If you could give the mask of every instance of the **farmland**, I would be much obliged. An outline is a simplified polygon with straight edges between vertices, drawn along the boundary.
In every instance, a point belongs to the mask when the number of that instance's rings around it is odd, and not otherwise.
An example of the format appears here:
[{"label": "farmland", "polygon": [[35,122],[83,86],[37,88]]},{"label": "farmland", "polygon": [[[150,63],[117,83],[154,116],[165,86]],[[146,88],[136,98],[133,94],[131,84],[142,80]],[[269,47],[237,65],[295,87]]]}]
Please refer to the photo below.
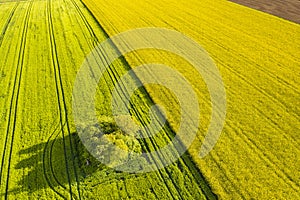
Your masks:
[{"label": "farmland", "polygon": [[[300,26],[290,22],[225,1],[189,1],[189,3],[174,1],[125,1],[121,4],[111,1],[101,1],[85,0],[84,2],[111,36],[127,30],[144,27],[163,27],[177,30],[191,37],[201,44],[210,54],[215,61],[221,72],[225,83],[227,94],[227,117],[226,124],[220,139],[210,155],[201,160],[198,155],[203,138],[209,122],[210,105],[209,98],[205,85],[201,79],[189,64],[181,58],[171,53],[154,50],[141,50],[127,54],[125,57],[132,67],[147,63],[162,63],[175,68],[187,78],[198,92],[202,114],[201,127],[198,133],[199,138],[189,150],[195,160],[217,195],[224,199],[236,199],[245,198],[264,199],[269,198],[296,199],[299,194],[299,75],[300,62],[299,58],[300,48]],[[145,87],[152,98],[169,109],[171,125],[176,128],[176,121],[179,115],[179,108],[170,105],[176,105],[176,101],[166,89],[155,86]],[[156,73],[150,70],[149,75]],[[122,44],[116,45],[122,49]]]},{"label": "farmland", "polygon": [[[150,199],[189,198],[200,199],[204,198],[215,199],[200,172],[192,162],[188,155],[184,155],[176,162],[165,169],[145,174],[133,174],[117,172],[99,164],[95,159],[89,157],[91,164],[87,165],[85,159],[89,156],[79,139],[72,118],[72,109],[71,105],[73,84],[78,70],[85,57],[95,46],[99,42],[107,38],[106,34],[93,18],[85,7],[78,1],[24,1],[20,2],[5,2],[1,8],[6,12],[1,12],[1,25],[3,29],[1,37],[1,52],[3,56],[1,60],[1,120],[1,189],[1,198],[8,199],[52,199],[56,198],[75,199],[110,198],[114,199],[125,198],[146,198]],[[130,68],[124,59],[119,59],[112,66],[101,83],[100,91],[97,96],[99,115],[103,118],[108,118],[110,114],[108,110],[109,106],[105,101],[109,96],[110,89],[118,77],[126,72]],[[141,112],[148,109],[153,103],[145,91],[140,90],[133,99],[134,105],[133,109],[141,122],[146,121],[147,117]],[[168,143],[173,132],[166,126],[159,137],[141,143],[143,149],[156,149]],[[112,45],[111,52],[115,51]]]},{"label": "farmland", "polygon": [[[0,198],[8,199],[219,199],[296,199],[300,194],[300,164],[299,111],[300,25],[223,0],[211,1],[188,0],[189,3],[174,0],[146,1],[124,0],[121,5],[118,1],[108,0],[50,0],[46,1],[28,0],[22,1],[0,0],[0,153]],[[112,90],[117,81],[129,70],[142,64],[153,63],[161,63],[169,66],[182,74],[190,83],[198,96],[201,113],[197,138],[187,152],[175,162],[167,167],[153,172],[135,174],[117,171],[101,164],[89,154],[79,139],[73,119],[72,104],[72,92],[77,73],[87,55],[100,43],[108,38],[124,31],[144,27],[161,27],[179,31],[194,39],[206,49],[215,62],[222,75],[226,90],[227,104],[227,115],[224,129],[215,148],[204,158],[199,158],[199,151],[210,122],[211,100],[206,84],[190,63],[170,52],[149,49],[134,51],[114,61],[99,82],[96,97],[96,108],[99,121],[104,125],[111,128],[111,137],[120,132],[115,126],[112,116],[110,103]],[[160,149],[171,141],[179,127],[180,107],[178,100],[171,91],[158,85],[147,85],[135,92],[131,99],[131,115],[140,125],[149,123],[148,111],[155,102],[164,107],[168,122],[155,137],[136,140],[126,136],[125,141],[132,140],[136,151],[152,151]],[[97,52],[96,57],[106,54],[115,54],[118,50],[123,48],[122,44],[114,43],[104,52]],[[138,84],[139,78],[133,75],[131,81],[123,83],[124,91]],[[147,75],[155,77],[160,75],[150,70]],[[155,158],[147,158],[152,162],[156,162]],[[162,35],[163,39],[175,43]],[[120,94],[118,98],[123,99],[125,95]]]}]

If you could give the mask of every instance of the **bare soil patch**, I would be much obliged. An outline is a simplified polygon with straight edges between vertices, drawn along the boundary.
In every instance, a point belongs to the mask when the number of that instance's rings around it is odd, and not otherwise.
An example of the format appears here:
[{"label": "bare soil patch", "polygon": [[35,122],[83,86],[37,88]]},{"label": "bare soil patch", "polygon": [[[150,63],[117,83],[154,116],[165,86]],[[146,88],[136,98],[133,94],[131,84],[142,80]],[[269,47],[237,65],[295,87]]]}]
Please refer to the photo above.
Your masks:
[{"label": "bare soil patch", "polygon": [[230,0],[230,1],[243,5],[274,15],[300,24],[300,0]]}]

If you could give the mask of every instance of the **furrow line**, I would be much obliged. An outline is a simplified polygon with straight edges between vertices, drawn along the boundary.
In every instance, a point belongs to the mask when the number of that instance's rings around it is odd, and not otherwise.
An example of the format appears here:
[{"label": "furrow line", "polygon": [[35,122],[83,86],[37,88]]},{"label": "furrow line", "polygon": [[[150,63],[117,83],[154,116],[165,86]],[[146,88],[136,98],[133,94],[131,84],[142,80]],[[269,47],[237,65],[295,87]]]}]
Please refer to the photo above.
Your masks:
[{"label": "furrow line", "polygon": [[[255,60],[254,60],[249,57],[244,56],[246,55],[242,55],[234,49],[231,49],[231,53],[237,58],[241,57],[241,56],[250,62],[255,69],[258,70],[276,80],[287,88],[291,89],[291,90],[297,92],[295,93],[299,94],[299,91],[295,85],[291,84],[286,80],[282,77],[278,77],[278,74],[274,74],[273,72],[266,70],[268,69],[263,68],[256,63]],[[195,30],[199,27],[189,21],[183,20],[185,19],[178,18],[178,16],[172,16],[172,19],[170,16],[168,20],[160,19],[163,22],[169,25],[170,24],[165,21],[173,21],[176,23],[180,22],[186,24],[188,24],[187,29],[196,34]],[[233,26],[229,27],[225,26],[221,23],[218,24],[226,29],[230,29],[238,32],[242,30],[238,29],[237,29]],[[219,46],[220,42],[212,38],[211,35],[208,35],[208,38],[217,45],[222,48],[224,48],[224,47],[220,45]],[[250,40],[258,43],[256,39],[255,38],[248,34],[244,34],[245,36],[249,37]],[[276,56],[277,52],[275,52],[272,48],[271,52]],[[155,5],[148,2],[151,6],[152,7],[156,7]],[[152,24],[149,21],[145,23]],[[192,15],[196,18],[198,16]],[[231,33],[233,31],[227,31]],[[224,50],[228,51],[228,48]],[[214,26],[211,27],[214,28]],[[178,8],[181,9],[183,8]]]},{"label": "furrow line", "polygon": [[[115,80],[117,81],[118,79],[116,76],[116,74],[118,74],[115,69],[111,69],[110,67],[111,73],[108,73],[112,80]],[[176,186],[176,185],[172,179],[172,181],[174,186],[177,190],[180,197],[180,192],[179,192],[177,187]],[[153,143],[155,142],[151,141],[153,146],[154,146],[155,149],[159,148]],[[106,55],[105,54],[105,52],[98,52],[98,54]],[[167,173],[168,175],[169,173],[169,178],[171,177],[170,172],[166,171]],[[93,35],[95,34],[91,33],[91,29],[89,29],[89,30],[91,34],[91,36],[95,36]],[[189,166],[185,163],[187,161],[183,161],[183,164],[184,162],[186,166]],[[207,195],[206,192],[202,192],[206,195]],[[142,120],[140,115],[139,119]],[[196,180],[200,180],[198,179],[194,177],[195,179]],[[136,109],[134,105],[133,108],[135,108],[135,111]],[[104,31],[102,27],[100,28]],[[122,90],[123,94],[125,93]],[[190,170],[190,168],[188,167],[187,168]],[[124,96],[122,95],[118,94],[121,96]],[[83,21],[85,21],[84,18]],[[106,63],[108,62],[106,61],[105,61]],[[162,173],[161,176],[163,176]],[[173,195],[172,192],[171,195]],[[123,59],[125,60],[124,57]],[[112,81],[114,82],[116,81],[114,81]],[[202,178],[203,180],[203,177]],[[167,187],[167,184],[166,185]]]},{"label": "furrow line", "polygon": [[[275,170],[274,171],[277,176],[283,180],[295,190],[296,192],[300,190],[299,184],[293,181],[291,177],[284,171],[277,166],[269,157],[265,152],[260,150],[262,149],[257,145],[249,138],[245,136],[242,134],[238,134],[239,137],[248,145],[250,149],[253,149],[256,153],[260,157],[274,169],[275,167]],[[236,126],[229,122],[228,123],[231,128],[235,128],[240,133],[242,133],[242,130]]]},{"label": "furrow line", "polygon": [[[50,136],[47,141],[45,147],[44,145],[43,156],[43,172],[46,180],[50,188],[57,194],[61,197],[63,198],[67,198],[65,196],[55,189],[55,188],[52,184],[50,180],[50,177],[48,177],[47,172],[47,171],[49,168],[46,163],[47,163],[46,160],[48,160],[50,167],[50,172],[51,172],[53,177],[57,184],[61,186],[62,187],[66,190],[65,186],[64,186],[59,182],[55,176],[52,165],[52,159],[51,161],[52,151],[53,145],[50,146],[50,150],[48,150],[50,142],[50,141],[53,137],[57,130],[59,130],[58,134],[55,136],[55,140],[56,139],[62,129],[62,127],[59,131],[60,124],[61,123],[59,123],[54,130],[50,135]],[[47,152],[49,155],[49,160],[45,157],[47,157]]]},{"label": "furrow line", "polygon": [[[250,82],[243,76],[237,73],[232,69],[231,68],[227,68],[231,73],[236,75],[238,77],[244,82],[258,91],[258,92],[272,100],[272,101],[277,103],[277,105],[279,105],[284,108],[286,108],[286,107],[283,103],[278,100],[273,96],[269,94],[260,88]],[[295,145],[298,149],[299,144],[295,138],[292,135],[288,135],[294,139],[290,141],[293,143],[296,143],[292,145]],[[299,117],[298,115],[292,112],[290,112],[288,113],[296,119]],[[282,133],[286,135],[286,133],[282,132]]]},{"label": "furrow line", "polygon": [[[120,76],[116,69],[115,69],[110,66],[109,65],[109,69],[108,73],[112,82],[115,83],[119,80]],[[170,194],[173,198],[175,198],[174,195],[169,187],[169,186],[163,177],[164,177],[162,170],[158,170],[159,175],[164,182],[166,187],[167,187]],[[146,124],[142,117],[138,113],[135,106],[132,105],[130,101],[130,103],[136,115],[144,126],[146,126]],[[177,188],[178,195],[182,197],[176,185],[172,179],[170,178],[171,176],[169,172],[167,171],[166,171],[169,177],[172,181],[175,188],[176,190]],[[99,53],[98,49],[97,48],[97,53],[99,56],[102,55],[106,55],[106,52],[103,52],[101,48]],[[125,96],[126,91],[122,90],[121,89],[122,94],[118,93],[120,97]],[[104,56],[105,61],[101,61],[104,63],[108,63],[107,59],[106,61],[106,56]],[[126,63],[125,58],[121,57],[122,61]],[[154,143],[151,139],[151,142],[154,148],[157,149],[154,145]],[[158,163],[157,162],[154,158],[152,158],[154,162]],[[122,83],[124,89],[126,89],[125,85],[123,84]],[[135,79],[135,80],[139,80],[136,76]],[[126,65],[126,64],[124,65],[129,66],[128,64]],[[110,89],[111,91],[109,92],[112,92],[112,90]],[[148,148],[147,146],[148,150],[151,150]],[[124,99],[123,103],[125,101]],[[147,143],[145,142],[144,142],[145,144]],[[160,154],[159,157],[161,156]],[[121,99],[123,99],[122,97]]]},{"label": "furrow line", "polygon": [[12,154],[14,141],[15,131],[17,120],[18,101],[20,90],[22,74],[24,62],[25,53],[26,39],[27,34],[30,15],[33,3],[33,1],[30,1],[26,14],[24,21],[23,30],[22,32],[20,48],[16,70],[16,75],[14,81],[13,92],[11,100],[9,115],[8,119],[6,135],[3,153],[2,158],[0,173],[0,185],[2,185],[2,177],[5,159],[6,151],[6,147],[8,144],[8,138],[11,137],[10,140],[10,146],[8,155],[8,159],[7,174],[5,186],[5,199],[9,198],[8,197],[8,192],[9,184],[11,161]]},{"label": "furrow line", "polygon": [[[75,7],[82,21],[84,22],[85,26],[85,27],[88,31],[90,35],[93,39],[93,44],[92,44],[88,42],[91,49],[95,48],[98,44],[98,39],[93,30],[78,6],[75,1],[71,0],[71,1]],[[112,81],[114,76],[115,80],[117,80],[115,76],[113,74],[113,78],[111,73],[108,73],[110,77],[110,78]],[[165,180],[161,177],[163,176],[158,176],[158,179],[159,177],[161,181],[163,181]],[[102,53],[100,53],[97,51],[98,56]],[[126,185],[124,181],[124,187],[126,188]],[[85,39],[88,41],[90,41],[87,38]],[[128,193],[128,191],[126,190],[127,195]],[[157,196],[157,193],[156,195],[154,191],[155,196]],[[96,63],[97,62],[99,64],[97,59]],[[172,196],[172,193],[169,194]],[[105,61],[106,63],[108,62],[106,61]],[[151,179],[152,178],[148,179],[151,180]]]},{"label": "furrow line", "polygon": [[[293,181],[289,174],[286,173],[286,172],[279,168],[277,164],[273,162],[269,155],[261,152],[265,152],[253,141],[249,138],[241,134],[236,135],[241,138],[246,144],[249,148],[257,150],[254,150],[261,158],[262,159],[278,170],[278,171],[275,170],[278,177],[285,181],[288,184],[296,191],[299,190],[299,184]],[[242,132],[237,125],[233,124],[234,123],[227,122],[228,125],[230,129],[240,130],[239,133],[243,133]],[[262,113],[262,111],[256,107],[255,108],[258,112]],[[277,130],[284,134],[284,132],[277,128]],[[208,105],[208,103],[203,99],[206,104]],[[277,156],[272,153],[271,154],[276,157]],[[230,138],[233,140],[234,142],[234,138]],[[275,124],[274,127],[276,127]],[[199,140],[201,139],[200,137]],[[217,163],[219,162],[214,162]]]},{"label": "furrow line", "polygon": [[[211,189],[209,187],[207,182],[201,172],[200,169],[196,169],[199,173],[200,178],[198,177],[193,173],[191,173],[198,182],[200,179],[200,183],[203,187],[203,184],[201,184],[201,180],[205,183],[206,183],[207,188],[210,189],[207,191],[211,191]],[[241,193],[237,188],[236,191],[240,196],[243,199],[245,199],[245,194]],[[229,176],[227,175],[225,175],[228,181],[230,181],[235,187],[236,189],[236,185],[239,185],[235,183],[234,184],[233,180],[229,179]],[[190,159],[186,159],[188,160],[181,158],[183,159],[185,164],[188,166],[191,171],[193,171],[190,167],[190,165],[186,164]],[[141,62],[141,58],[138,55],[137,53],[134,53],[137,59],[139,59]],[[206,194],[207,197],[208,196],[213,196],[214,198],[214,194],[210,192],[211,193]],[[197,137],[198,138],[200,142],[201,141],[204,139],[199,136],[198,134]],[[170,131],[174,134],[175,132],[170,125],[169,128],[173,131]],[[202,99],[207,105],[208,107],[209,105],[206,101],[206,99]],[[217,163],[219,165],[215,158],[213,157],[211,158],[216,161],[214,162]],[[206,193],[206,190],[201,190],[205,193]],[[168,136],[170,139],[171,141],[171,138],[168,134]],[[148,74],[151,75],[151,73]],[[156,78],[154,77],[153,77],[154,79]],[[193,160],[192,163],[194,163]],[[221,167],[220,165],[219,168]],[[224,169],[223,167],[222,170]]]},{"label": "furrow line", "polygon": [[18,1],[11,11],[7,20],[4,26],[4,27],[1,32],[0,37],[0,46],[1,48],[4,38],[5,35],[9,25],[12,19],[19,4],[19,3]]},{"label": "furrow line", "polygon": [[[146,122],[144,121],[143,116],[140,115],[137,110],[138,110],[138,108],[130,102],[131,106],[134,110],[135,114],[138,118],[143,124],[145,126],[146,126]],[[120,77],[120,75],[119,75],[117,70],[113,68],[110,67],[110,70],[112,70],[112,73],[117,82]],[[174,187],[178,190],[177,186],[173,180],[171,179],[171,175],[167,168],[166,167],[166,171],[169,177],[173,183]],[[168,133],[171,132],[165,129],[164,128],[164,133],[165,131],[167,138],[168,136],[168,142],[171,141],[171,135],[170,137]],[[155,150],[159,150],[159,148],[156,143],[152,140],[150,140]],[[187,165],[181,158],[178,160],[183,161],[184,165],[184,166],[188,166]],[[126,90],[126,87],[123,82],[123,88]],[[194,178],[196,181],[199,177],[196,178],[194,174]],[[144,93],[148,94],[146,90],[145,88]],[[151,100],[149,96],[150,95],[146,95],[149,97],[149,101],[151,101]],[[203,193],[208,196],[210,196],[205,192]],[[181,196],[179,190],[178,192],[179,196]],[[135,79],[135,80],[139,80],[136,76]],[[144,102],[145,106],[147,103],[148,102]],[[161,155],[158,156],[162,159]],[[152,135],[148,133],[148,136]],[[203,180],[204,177],[200,178]],[[101,52],[104,54],[105,54],[105,52]],[[125,92],[125,91],[123,91],[123,95]],[[169,128],[170,128],[169,124],[168,127]],[[189,167],[186,168],[190,169]],[[202,188],[201,189],[203,192]],[[209,195],[212,196],[214,195]],[[148,150],[150,150],[149,148]]]},{"label": "furrow line", "polygon": [[[66,115],[66,113],[64,114],[62,113],[66,112],[64,105],[65,105],[64,99],[62,85],[59,67],[60,67],[58,59],[57,49],[56,44],[54,32],[54,28],[52,14],[52,5],[51,7],[52,1],[49,0],[47,6],[48,19],[49,35],[50,43],[51,47],[52,63],[54,71],[55,84],[56,88],[57,97],[57,101],[59,109],[59,115],[61,127],[63,128],[64,120],[66,124],[68,119],[68,118],[63,119]],[[65,130],[62,128],[62,132],[61,130],[62,135],[64,152],[64,156],[65,160],[67,177],[69,186],[69,190],[70,198],[71,200],[73,199],[73,195],[70,174],[69,169],[69,165],[67,157],[67,153],[65,137]]]}]

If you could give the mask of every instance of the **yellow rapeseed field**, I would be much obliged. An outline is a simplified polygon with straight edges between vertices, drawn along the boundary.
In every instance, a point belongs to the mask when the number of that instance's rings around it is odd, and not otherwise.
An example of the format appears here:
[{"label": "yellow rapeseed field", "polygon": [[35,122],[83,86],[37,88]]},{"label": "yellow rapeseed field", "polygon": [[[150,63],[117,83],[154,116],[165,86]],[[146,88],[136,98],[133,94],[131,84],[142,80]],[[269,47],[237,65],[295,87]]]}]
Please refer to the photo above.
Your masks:
[{"label": "yellow rapeseed field", "polygon": [[[170,0],[125,0],[121,1],[107,0],[51,0],[44,1],[32,0],[19,1],[10,0],[0,0],[0,199],[198,199],[298,199],[300,195],[300,122],[299,118],[300,25],[223,0],[182,1]],[[145,27],[160,27],[178,31],[191,38],[205,48],[214,61],[222,76],[226,91],[227,106],[225,126],[215,148],[205,157],[200,159],[199,152],[211,120],[212,102],[206,83],[191,64],[174,53],[156,49],[144,49],[131,52],[113,62],[107,69],[99,81],[94,105],[105,136],[97,134],[97,127],[74,123],[73,97],[79,94],[74,92],[74,83],[85,59],[98,44],[123,31]],[[148,173],[130,173],[110,168],[94,159],[85,148],[89,146],[99,156],[117,157],[117,153],[99,142],[104,136],[120,147],[139,153],[156,151],[170,143],[179,127],[181,119],[180,100],[190,100],[186,90],[178,99],[173,91],[157,84],[150,84],[138,90],[129,98],[125,95],[140,82],[141,74],[130,74],[131,79],[121,80],[122,76],[131,68],[148,63],[165,64],[182,74],[189,82],[198,97],[200,112],[192,109],[187,117],[200,113],[199,127],[196,139],[186,153],[179,157],[178,152],[182,147],[172,147],[170,152],[142,157],[128,167],[139,167],[145,163],[158,164],[168,159],[179,158],[168,166]],[[135,138],[136,130],[127,124],[127,115],[118,116],[125,127],[118,127],[112,117],[111,100],[130,101],[130,114],[139,124],[148,125],[150,118],[147,113],[155,102],[165,108],[168,121],[156,135],[148,138]],[[92,54],[98,61],[96,67],[108,64],[105,55],[114,55],[121,51],[125,44],[109,42],[106,49]],[[152,69],[142,75],[155,79],[174,80],[173,74],[162,73]],[[161,42],[171,42],[177,48],[181,42],[162,34]],[[122,87],[114,100],[111,93],[119,80]],[[79,82],[80,94],[84,98],[89,85]],[[133,154],[127,152],[121,155],[121,160],[113,160],[116,165]],[[156,127],[163,116],[159,115],[154,117]],[[151,130],[139,131],[144,136],[150,136]],[[89,133],[83,139],[78,137],[80,131]],[[94,74],[90,73],[90,81],[94,82]],[[189,122],[184,131],[191,131]],[[125,134],[123,129],[130,129],[130,134]],[[93,59],[87,66],[92,68]],[[83,145],[85,138],[89,145]],[[133,41],[139,39],[132,36]],[[155,112],[161,114],[156,107]]]},{"label": "yellow rapeseed field", "polygon": [[[125,57],[131,67],[147,63],[159,63],[168,65],[182,73],[193,86],[200,100],[199,104],[201,111],[201,127],[198,133],[198,138],[189,149],[189,153],[204,175],[215,194],[222,199],[298,199],[300,194],[300,131],[299,108],[300,34],[300,25],[242,6],[223,0],[201,0],[178,1],[172,0],[127,0],[121,1],[105,0],[84,0],[85,5],[90,9],[109,36],[128,30],[145,27],[162,27],[176,30],[192,38],[205,48],[214,60],[222,75],[226,90],[227,102],[227,115],[224,129],[217,144],[210,154],[203,159],[199,158],[199,150],[209,123],[211,109],[209,95],[204,82],[191,65],[181,58],[169,52],[154,50],[141,50],[128,53]],[[155,102],[165,106],[170,124],[174,129],[178,128],[178,121],[180,114],[178,102],[172,93],[165,88],[154,85],[148,85],[146,89]],[[172,38],[163,38],[172,42]]]}]

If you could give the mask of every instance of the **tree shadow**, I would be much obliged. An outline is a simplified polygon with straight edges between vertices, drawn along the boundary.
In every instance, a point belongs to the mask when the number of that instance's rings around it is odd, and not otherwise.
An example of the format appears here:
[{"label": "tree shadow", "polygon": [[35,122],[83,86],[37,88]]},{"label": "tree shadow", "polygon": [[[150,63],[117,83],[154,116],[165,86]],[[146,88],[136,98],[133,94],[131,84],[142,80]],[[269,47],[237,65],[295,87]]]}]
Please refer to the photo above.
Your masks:
[{"label": "tree shadow", "polygon": [[103,177],[99,177],[99,182],[109,181],[116,178],[116,174],[119,174],[119,179],[129,174],[115,171],[113,169],[109,168],[102,164],[92,156],[90,154],[86,149],[77,133],[72,133],[64,136],[62,130],[56,130],[51,135],[47,142],[43,142],[32,146],[26,149],[20,150],[18,153],[20,157],[28,157],[15,164],[15,170],[23,171],[24,175],[22,176],[21,180],[17,182],[16,187],[8,191],[9,195],[24,194],[29,197],[34,193],[38,191],[51,188],[58,196],[68,199],[79,199],[83,190],[80,185],[80,184],[85,178],[92,177],[97,170],[97,176],[102,173]]},{"label": "tree shadow", "polygon": [[[27,157],[19,162],[14,166],[16,170],[24,173],[20,181],[17,182],[16,187],[8,191],[9,195],[24,196],[28,199],[43,199],[46,197],[52,199],[58,199],[58,197],[65,199],[97,198],[93,192],[100,188],[105,188],[101,190],[108,193],[100,195],[108,195],[111,193],[109,185],[113,182],[124,182],[124,180],[130,179],[126,185],[130,191],[135,191],[131,195],[137,195],[136,187],[140,184],[139,191],[139,195],[148,195],[147,192],[154,193],[161,195],[161,200],[168,197],[159,191],[165,191],[165,186],[159,182],[155,187],[151,185],[142,185],[152,177],[156,179],[158,175],[166,182],[172,180],[174,187],[178,187],[179,192],[185,192],[187,186],[191,191],[195,189],[195,195],[197,196],[197,188],[193,184],[199,185],[209,198],[215,199],[215,197],[201,173],[192,160],[188,152],[181,156],[181,160],[175,162],[169,166],[156,172],[152,172],[144,174],[139,174],[120,172],[110,168],[101,163],[92,156],[86,149],[82,142],[82,137],[79,137],[77,133],[72,133],[64,136],[62,129],[58,128],[50,135],[49,140],[19,151],[18,153],[20,157]],[[108,120],[101,124],[105,134],[113,134],[120,133],[120,130],[116,129],[116,125]],[[98,132],[87,131],[93,135],[87,138],[96,139]],[[94,127],[88,127],[83,130],[95,130]],[[143,162],[151,162],[144,158]],[[126,198],[128,194],[124,194],[124,198]],[[125,137],[127,142],[129,137]]]}]

